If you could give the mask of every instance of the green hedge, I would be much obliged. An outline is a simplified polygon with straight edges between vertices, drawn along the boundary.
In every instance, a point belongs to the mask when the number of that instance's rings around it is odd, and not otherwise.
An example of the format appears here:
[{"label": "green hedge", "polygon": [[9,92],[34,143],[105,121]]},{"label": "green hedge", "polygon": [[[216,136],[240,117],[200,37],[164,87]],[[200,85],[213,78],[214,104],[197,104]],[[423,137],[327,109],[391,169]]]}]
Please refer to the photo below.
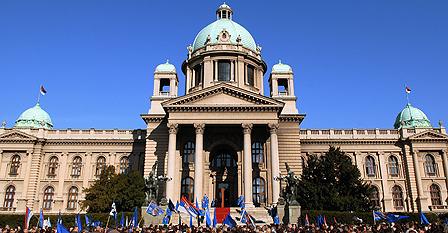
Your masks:
[{"label": "green hedge", "polygon": [[[6,225],[13,226],[23,226],[24,220],[24,215],[14,215],[10,214],[8,215],[0,214],[0,228]],[[68,228],[75,226],[75,220],[76,214],[72,214],[68,215],[63,214],[61,216],[64,226]],[[102,222],[103,226],[106,224],[109,214],[107,213],[95,213],[93,214],[88,214],[92,221],[98,221]],[[39,213],[35,213],[30,221],[30,226],[32,227],[36,226],[39,218]],[[55,226],[58,215],[47,215],[43,214],[45,219],[50,218],[52,226]],[[125,216],[127,216],[130,222],[133,212],[124,212]],[[115,220],[111,216],[109,223],[110,226],[115,226]],[[84,214],[81,214],[81,222],[85,228],[85,219]],[[118,215],[117,224],[118,224],[121,218],[121,211]],[[140,218],[140,210],[139,213],[138,211]]]},{"label": "green hedge", "polygon": [[[373,216],[372,212],[351,212],[353,213],[348,212],[326,211],[306,210],[302,210],[302,212],[299,224],[304,224],[306,213],[311,224],[316,223],[317,215],[325,215],[328,224],[334,223],[334,216],[338,223],[344,223],[346,224],[355,222],[353,218],[357,217],[363,220],[363,223],[373,224]],[[408,221],[420,222],[420,218],[418,213],[398,213],[396,214],[409,216],[411,218],[400,220],[400,222],[410,222]],[[438,215],[434,213],[425,213],[425,215],[430,222],[440,221],[440,219],[444,219],[443,215]]]}]

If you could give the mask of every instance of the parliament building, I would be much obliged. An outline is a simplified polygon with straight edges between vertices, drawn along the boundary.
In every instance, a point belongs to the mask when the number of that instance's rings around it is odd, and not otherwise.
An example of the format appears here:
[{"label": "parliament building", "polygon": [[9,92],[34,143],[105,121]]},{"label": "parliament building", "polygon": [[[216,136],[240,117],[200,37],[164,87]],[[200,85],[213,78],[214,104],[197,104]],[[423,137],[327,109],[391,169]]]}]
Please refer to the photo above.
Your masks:
[{"label": "parliament building", "polygon": [[[188,48],[188,55],[180,68],[167,62],[156,66],[152,81],[154,86],[149,111],[141,116],[147,127],[143,129],[57,129],[53,124],[49,114],[38,104],[22,113],[10,128],[3,124],[0,130],[0,213],[24,213],[27,206],[36,212],[41,208],[47,213],[76,213],[80,211],[80,202],[84,200],[83,188],[89,187],[98,177],[106,165],[113,165],[120,174],[132,170],[139,170],[146,178],[155,166],[157,175],[166,177],[168,181],[160,183],[159,197],[167,197],[175,202],[183,195],[193,200],[207,194],[210,199],[221,200],[223,194],[225,206],[235,206],[238,196],[244,195],[247,208],[256,208],[276,203],[285,184],[280,178],[286,174],[286,162],[296,174],[300,175],[309,155],[326,153],[331,145],[339,147],[348,154],[361,173],[362,178],[376,189],[370,197],[371,203],[381,210],[391,212],[448,211],[448,135],[440,122],[437,127],[433,127],[424,112],[410,104],[404,106],[388,129],[306,129],[299,127],[306,116],[299,112],[294,82],[297,78],[289,65],[281,63],[269,66],[263,61],[261,48],[247,30],[233,20],[233,10],[224,3],[216,11],[216,20],[202,29]],[[185,95],[178,96],[179,81],[184,82]],[[264,92],[265,85],[269,85],[269,93]],[[268,83],[263,82],[265,75],[269,76]]]}]

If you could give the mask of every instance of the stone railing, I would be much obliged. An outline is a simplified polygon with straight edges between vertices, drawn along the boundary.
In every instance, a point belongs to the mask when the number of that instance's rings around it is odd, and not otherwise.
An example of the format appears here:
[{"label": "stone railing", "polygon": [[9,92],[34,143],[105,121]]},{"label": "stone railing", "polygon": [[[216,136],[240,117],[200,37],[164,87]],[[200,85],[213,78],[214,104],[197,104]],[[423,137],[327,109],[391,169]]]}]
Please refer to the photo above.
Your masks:
[{"label": "stone railing", "polygon": [[392,129],[301,129],[300,131],[301,139],[398,139],[400,135],[398,130]]}]

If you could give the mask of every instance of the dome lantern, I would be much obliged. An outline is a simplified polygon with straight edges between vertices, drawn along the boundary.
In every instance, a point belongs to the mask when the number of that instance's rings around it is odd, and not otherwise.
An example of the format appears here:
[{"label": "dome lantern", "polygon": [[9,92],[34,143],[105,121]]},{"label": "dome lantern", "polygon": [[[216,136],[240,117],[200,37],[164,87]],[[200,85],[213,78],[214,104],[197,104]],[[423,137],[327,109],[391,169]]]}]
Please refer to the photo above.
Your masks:
[{"label": "dome lantern", "polygon": [[220,5],[216,12],[218,21],[220,19],[232,19],[233,10],[224,2],[222,5]]}]

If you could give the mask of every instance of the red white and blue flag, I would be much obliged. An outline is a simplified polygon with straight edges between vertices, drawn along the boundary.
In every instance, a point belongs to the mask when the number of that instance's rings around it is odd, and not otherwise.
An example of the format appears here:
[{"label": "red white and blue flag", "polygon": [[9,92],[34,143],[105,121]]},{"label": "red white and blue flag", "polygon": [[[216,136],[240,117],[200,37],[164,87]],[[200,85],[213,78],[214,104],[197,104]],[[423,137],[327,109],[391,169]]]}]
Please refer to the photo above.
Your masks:
[{"label": "red white and blue flag", "polygon": [[200,210],[184,196],[180,199],[178,210],[179,211],[186,213],[185,212],[189,214],[191,216],[196,217],[200,214]]},{"label": "red white and blue flag", "polygon": [[409,94],[411,93],[411,89],[407,86],[405,87],[405,91],[408,95]]},{"label": "red white and blue flag", "polygon": [[26,206],[26,211],[24,219],[24,229],[28,229],[30,221],[33,215],[32,211],[27,207]]},{"label": "red white and blue flag", "polygon": [[255,221],[254,217],[252,217],[244,208],[241,213],[241,222],[251,226],[255,228]]},{"label": "red white and blue flag", "polygon": [[43,95],[45,95],[47,92],[43,85],[41,85],[40,88],[40,93]]},{"label": "red white and blue flag", "polygon": [[303,225],[308,226],[310,225],[310,224],[308,216],[308,214],[306,214],[305,217],[305,224]]}]

